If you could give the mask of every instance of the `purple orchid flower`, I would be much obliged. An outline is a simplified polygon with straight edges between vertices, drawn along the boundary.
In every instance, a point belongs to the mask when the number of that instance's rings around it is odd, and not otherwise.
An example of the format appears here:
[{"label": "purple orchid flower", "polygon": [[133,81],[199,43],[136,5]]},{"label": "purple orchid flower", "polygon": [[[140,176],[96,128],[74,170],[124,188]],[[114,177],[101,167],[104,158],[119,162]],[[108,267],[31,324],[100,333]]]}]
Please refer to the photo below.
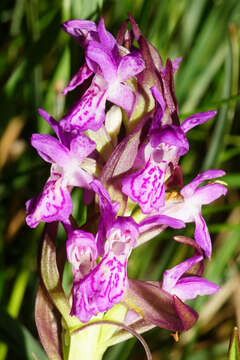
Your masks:
[{"label": "purple orchid flower", "polygon": [[201,173],[187,185],[183,187],[179,194],[171,198],[170,197],[165,206],[159,213],[167,215],[183,221],[186,223],[191,222],[195,222],[195,231],[194,235],[197,243],[203,250],[207,258],[210,258],[212,249],[211,241],[207,226],[201,214],[201,207],[212,202],[221,196],[226,194],[227,190],[225,186],[217,183],[211,183],[199,188],[199,186],[203,181],[213,179],[219,177],[224,176],[225,172],[221,170],[208,170],[202,173]]},{"label": "purple orchid flower", "polygon": [[106,99],[121,107],[130,115],[133,110],[135,101],[135,96],[132,89],[126,83],[127,80],[141,72],[145,66],[139,52],[134,52],[121,57],[117,54],[115,50],[110,51],[105,45],[99,42],[93,40],[89,42],[86,52],[86,58],[97,64],[99,68],[93,79],[92,83],[81,99],[77,102],[68,114],[64,116],[60,123],[64,130],[69,131],[76,129],[83,131],[90,129],[96,132],[102,125],[105,118],[105,107]]},{"label": "purple orchid flower", "polygon": [[43,221],[47,222],[58,221],[68,222],[68,218],[72,211],[72,203],[68,187],[81,186],[79,187],[89,188],[89,183],[93,180],[93,176],[87,172],[84,168],[88,169],[95,168],[95,160],[91,159],[86,159],[89,154],[95,149],[96,144],[85,135],[81,134],[73,138],[71,135],[64,134],[57,122],[41,109],[40,114],[44,116],[54,129],[59,139],[57,139],[49,135],[33,134],[31,140],[32,145],[43,159],[52,164],[51,170],[51,174],[45,185],[41,194],[34,198],[27,201],[26,206],[28,214],[26,221],[30,227],[36,227],[39,222]]},{"label": "purple orchid flower", "polygon": [[189,145],[185,134],[192,128],[207,121],[217,113],[213,111],[195,114],[189,117],[179,126],[167,124],[163,126],[163,121],[166,105],[163,97],[157,87],[150,88],[157,102],[157,109],[150,128],[149,135],[149,142],[140,147],[139,152],[136,158],[134,166],[137,167],[141,166],[143,168],[136,172],[125,177],[122,182],[122,192],[129,196],[131,200],[139,204],[143,213],[149,214],[154,210],[159,212],[165,201],[165,188],[164,183],[167,178],[171,175],[172,171],[177,166],[180,156],[184,155],[189,149]]},{"label": "purple orchid flower", "polygon": [[178,296],[181,300],[185,300],[194,299],[198,295],[208,295],[217,292],[220,288],[215,284],[206,279],[199,276],[182,276],[197,263],[203,260],[203,256],[194,256],[177,265],[171,269],[164,272],[163,277],[162,289],[168,292],[169,294]]},{"label": "purple orchid flower", "polygon": [[[138,234],[138,229],[136,223],[130,218],[123,218],[119,217],[115,222],[112,227],[107,233],[107,239],[105,243],[105,253],[100,262],[93,268],[91,268],[95,261],[95,257],[97,246],[94,242],[92,236],[88,233],[81,232],[81,237],[83,237],[84,241],[72,237],[67,243],[67,252],[69,261],[73,264],[74,272],[73,295],[73,302],[71,314],[76,316],[83,322],[89,321],[91,317],[109,309],[115,304],[120,302],[123,298],[125,293],[128,289],[127,266],[127,262],[132,250],[136,245]],[[82,268],[91,270],[82,278],[83,272]],[[86,257],[89,265],[85,263]]]},{"label": "purple orchid flower", "polygon": [[[86,20],[73,20],[65,22],[62,26],[63,30],[74,37],[81,47],[87,48],[90,41],[94,40],[99,42],[103,44],[108,51],[112,51],[118,55],[117,48],[117,44],[115,38],[106,30],[103,17],[99,22],[98,27],[94,22]],[[65,96],[68,92],[73,90],[80,85],[95,72],[97,72],[98,64],[93,61],[86,54],[86,61],[80,68],[62,92]]]}]

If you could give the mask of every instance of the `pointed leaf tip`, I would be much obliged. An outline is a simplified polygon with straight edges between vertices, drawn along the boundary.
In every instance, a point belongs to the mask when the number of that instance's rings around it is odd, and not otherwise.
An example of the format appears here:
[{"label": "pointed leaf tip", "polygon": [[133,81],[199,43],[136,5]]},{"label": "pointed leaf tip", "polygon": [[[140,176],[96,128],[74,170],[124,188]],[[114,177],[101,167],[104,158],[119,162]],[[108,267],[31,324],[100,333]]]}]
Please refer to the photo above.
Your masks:
[{"label": "pointed leaf tip", "polygon": [[236,326],[233,330],[232,335],[230,341],[228,353],[228,360],[239,360],[240,358],[240,345],[239,332],[237,327]]}]

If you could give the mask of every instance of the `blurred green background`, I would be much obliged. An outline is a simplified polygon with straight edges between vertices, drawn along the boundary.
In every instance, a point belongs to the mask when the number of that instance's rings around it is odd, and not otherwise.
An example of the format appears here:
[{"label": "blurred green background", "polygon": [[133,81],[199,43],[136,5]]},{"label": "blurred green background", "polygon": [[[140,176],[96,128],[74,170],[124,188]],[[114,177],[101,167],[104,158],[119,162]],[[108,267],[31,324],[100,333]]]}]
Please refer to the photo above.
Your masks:
[{"label": "blurred green background", "polygon": [[[189,133],[190,151],[181,161],[185,183],[194,177],[201,169],[222,168],[228,173],[224,179],[229,185],[228,197],[219,200],[204,210],[212,236],[214,248],[211,261],[207,264],[206,277],[223,288],[216,296],[198,298],[192,304],[201,316],[195,328],[180,336],[180,342],[175,343],[169,332],[161,329],[154,329],[144,335],[156,360],[193,360],[226,359],[229,340],[233,327],[240,324],[240,195],[240,133],[239,56],[240,34],[240,0],[133,0],[112,1],[108,0],[1,0],[0,7],[1,44],[0,69],[1,88],[0,105],[1,112],[0,135],[0,293],[0,359],[33,359],[32,352],[41,360],[46,358],[39,346],[34,320],[34,299],[37,287],[37,250],[42,228],[41,224],[35,231],[26,227],[24,204],[26,200],[39,193],[49,173],[49,169],[30,146],[30,137],[33,132],[50,132],[49,126],[37,115],[37,108],[41,107],[59,119],[77,96],[77,91],[65,97],[60,93],[81,63],[83,54],[77,43],[61,30],[60,23],[70,19],[90,19],[98,22],[99,16],[104,16],[107,28],[115,35],[128,13],[132,14],[145,35],[158,49],[163,59],[183,57],[175,84],[181,119],[194,112],[214,109],[218,110],[218,116]],[[134,251],[129,263],[129,276],[143,279],[160,279],[164,270],[180,262],[189,254],[187,248],[172,241],[173,232],[168,231]],[[132,339],[109,350],[104,357],[108,360],[144,359],[143,351],[136,341]],[[193,226],[189,225],[183,233],[192,236]],[[78,205],[76,196],[75,211]]]}]

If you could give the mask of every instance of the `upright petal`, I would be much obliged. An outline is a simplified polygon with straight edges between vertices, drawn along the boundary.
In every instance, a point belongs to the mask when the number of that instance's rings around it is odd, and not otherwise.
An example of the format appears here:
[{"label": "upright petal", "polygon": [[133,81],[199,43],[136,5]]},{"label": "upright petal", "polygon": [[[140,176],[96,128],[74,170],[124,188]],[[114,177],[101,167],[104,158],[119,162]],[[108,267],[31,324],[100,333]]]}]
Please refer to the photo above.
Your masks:
[{"label": "upright petal", "polygon": [[73,135],[69,133],[65,133],[58,122],[51,116],[45,111],[43,109],[39,108],[38,111],[41,116],[45,119],[52,128],[56,134],[59,140],[64,146],[68,147],[69,143],[71,140]]},{"label": "upright petal", "polygon": [[209,258],[211,257],[212,247],[210,235],[206,223],[201,214],[199,214],[195,216],[195,231],[194,236],[198,245],[202,248],[207,258]]},{"label": "upright petal", "polygon": [[63,145],[55,138],[49,135],[39,134],[33,134],[31,138],[31,142],[32,146],[36,149],[39,155],[46,161],[52,163],[56,163],[60,165],[60,166],[64,166],[64,164],[68,163],[70,159],[69,150]]},{"label": "upright petal", "polygon": [[150,129],[150,133],[151,133],[157,130],[158,132],[161,128],[162,124],[162,120],[166,106],[165,101],[163,96],[159,90],[156,86],[155,86],[150,89],[156,101],[156,110]]},{"label": "upright petal", "polygon": [[108,193],[100,181],[95,179],[95,180],[90,183],[91,188],[98,196],[99,200],[99,204],[101,215],[101,217],[98,225],[98,229],[96,237],[97,245],[99,253],[102,256],[104,253],[104,242],[107,235],[107,231],[111,229],[115,221],[116,213],[118,212],[120,203],[119,205],[117,202],[117,205],[112,203],[111,199]]},{"label": "upright petal", "polygon": [[104,45],[96,41],[91,41],[88,46],[86,52],[86,56],[98,64],[102,72],[104,79],[109,83],[115,81],[117,76],[117,65],[112,55],[104,46]]},{"label": "upright petal", "polygon": [[199,174],[187,185],[183,187],[180,193],[185,197],[189,197],[193,195],[197,187],[204,181],[219,177],[221,177],[225,175],[225,172],[222,170],[208,170],[204,172]]},{"label": "upright petal", "polygon": [[107,49],[112,50],[116,45],[116,40],[111,33],[107,31],[105,25],[104,20],[105,19],[101,17],[99,21],[98,28],[97,26],[98,31],[98,35],[101,42]]},{"label": "upright petal", "polygon": [[207,121],[216,115],[216,111],[206,111],[208,112],[195,113],[197,114],[192,115],[183,121],[180,127],[185,133],[192,129],[192,128],[201,124]]},{"label": "upright petal", "polygon": [[177,265],[171,269],[164,271],[162,288],[166,291],[171,294],[175,294],[174,291],[175,286],[178,281],[179,281],[180,277],[196,263],[202,260],[204,258],[201,256],[194,256]]}]

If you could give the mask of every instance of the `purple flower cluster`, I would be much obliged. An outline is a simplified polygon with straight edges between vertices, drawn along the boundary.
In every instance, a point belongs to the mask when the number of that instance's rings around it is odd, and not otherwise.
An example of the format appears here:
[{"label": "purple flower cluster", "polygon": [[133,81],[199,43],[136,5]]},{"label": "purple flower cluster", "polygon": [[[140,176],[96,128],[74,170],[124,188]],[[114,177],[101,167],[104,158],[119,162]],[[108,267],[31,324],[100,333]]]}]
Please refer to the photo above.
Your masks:
[{"label": "purple flower cluster", "polygon": [[[64,31],[73,36],[85,51],[85,61],[62,93],[66,94],[82,84],[91,80],[90,85],[69,111],[58,122],[42,109],[38,112],[51,126],[57,136],[33,134],[31,142],[41,157],[51,164],[50,176],[39,195],[26,203],[28,225],[34,228],[41,222],[62,222],[67,234],[66,250],[68,261],[72,264],[73,274],[72,303],[71,315],[77,316],[81,322],[88,322],[91,318],[121,302],[138,314],[137,308],[131,308],[129,296],[140,283],[127,278],[127,263],[133,249],[144,241],[149,240],[168,226],[176,229],[184,227],[186,223],[195,222],[194,240],[177,236],[175,240],[193,247],[194,255],[173,268],[164,272],[162,283],[155,284],[148,282],[142,284],[143,294],[148,287],[171,311],[171,318],[154,322],[170,329],[181,329],[176,322],[181,320],[185,328],[189,327],[184,319],[190,312],[196,318],[196,313],[181,301],[201,295],[211,294],[219,290],[218,286],[203,278],[204,257],[210,258],[212,249],[210,235],[200,208],[227,193],[225,186],[215,180],[203,185],[205,181],[221,177],[225,174],[223,170],[209,170],[197,175],[189,184],[183,186],[182,173],[178,160],[189,151],[189,144],[186,136],[188,131],[215,116],[215,111],[198,113],[187,118],[180,125],[173,78],[181,59],[172,62],[168,59],[164,67],[159,53],[144,37],[134,20],[130,17],[120,29],[116,39],[106,30],[103,18],[97,26],[93,21],[73,20],[63,24]],[[95,207],[91,205],[85,230],[73,226],[71,191],[77,187],[83,188],[85,202],[89,204],[95,200]],[[145,311],[145,321],[152,321]],[[121,115],[116,117],[117,107]],[[106,105],[110,109],[106,114]],[[130,23],[131,29],[126,28]]]}]

